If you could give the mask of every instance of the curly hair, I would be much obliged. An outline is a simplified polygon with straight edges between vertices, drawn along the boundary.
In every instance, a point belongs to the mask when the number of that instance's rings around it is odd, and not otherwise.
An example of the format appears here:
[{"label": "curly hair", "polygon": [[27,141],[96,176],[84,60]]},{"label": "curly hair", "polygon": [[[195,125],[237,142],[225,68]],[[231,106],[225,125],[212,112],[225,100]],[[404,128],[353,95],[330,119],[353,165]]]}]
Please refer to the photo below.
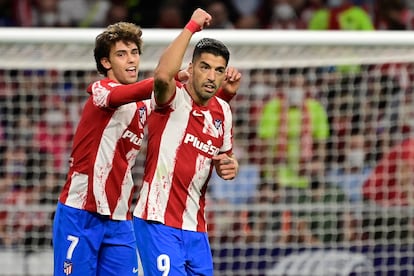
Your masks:
[{"label": "curly hair", "polygon": [[141,37],[142,35],[142,31],[140,27],[132,23],[124,22],[118,22],[107,27],[106,30],[97,36],[95,41],[94,56],[98,72],[107,77],[107,70],[101,63],[101,59],[106,57],[109,58],[110,51],[113,46],[119,41],[123,41],[125,43],[136,43],[140,55],[142,52],[142,48],[143,42]]}]

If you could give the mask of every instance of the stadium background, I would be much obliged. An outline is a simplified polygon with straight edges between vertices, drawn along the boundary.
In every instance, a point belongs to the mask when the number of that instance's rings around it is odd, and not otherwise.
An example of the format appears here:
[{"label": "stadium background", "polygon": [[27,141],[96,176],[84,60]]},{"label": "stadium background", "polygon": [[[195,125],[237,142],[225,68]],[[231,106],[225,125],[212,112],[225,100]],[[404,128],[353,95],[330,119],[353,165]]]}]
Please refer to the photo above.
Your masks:
[{"label": "stadium background", "polygon": [[[212,179],[208,196],[209,232],[217,275],[410,275],[414,273],[414,212],[411,204],[397,199],[391,204],[364,198],[361,190],[365,179],[393,147],[414,134],[414,96],[413,92],[414,68],[414,40],[410,31],[336,32],[282,31],[262,26],[256,29],[232,30],[207,30],[201,34],[221,39],[231,48],[231,63],[243,72],[242,88],[231,104],[234,112],[237,150],[243,169],[241,177],[223,187],[219,181]],[[64,181],[72,136],[86,95],[84,87],[98,78],[92,57],[93,41],[100,28],[24,28],[25,24],[12,24],[0,29],[0,275],[52,275],[51,224],[58,194]],[[323,158],[324,168],[316,175],[307,175],[316,181],[305,187],[285,187],[273,179],[257,177],[266,158],[271,158],[273,152],[260,150],[265,142],[257,134],[262,109],[269,100],[287,91],[294,74],[304,75],[307,94],[323,105],[329,120],[329,137],[324,143],[325,151],[315,151],[314,159]],[[140,78],[150,76],[161,51],[176,36],[176,30],[145,29]],[[354,143],[355,134],[363,139],[364,163],[367,171],[354,170],[355,163],[349,162],[345,157],[356,150]],[[408,160],[402,160],[412,169],[405,175],[393,172],[380,175],[385,183],[387,179],[405,177],[414,188],[414,165]],[[133,170],[138,187],[142,174],[144,150]],[[356,1],[365,3],[367,9],[375,14],[374,1]],[[393,187],[379,187],[387,194]],[[408,199],[414,199],[413,188],[409,192]],[[0,24],[4,25],[4,14],[0,14]],[[271,167],[276,171],[283,163]],[[23,4],[31,1],[12,1]]]},{"label": "stadium background", "polygon": [[[242,71],[244,78],[239,92],[231,104],[234,112],[237,152],[246,172],[257,173],[261,164],[258,160],[273,153],[257,150],[262,143],[256,132],[262,108],[267,101],[288,87],[287,82],[295,74],[306,76],[306,90],[323,105],[329,118],[330,134],[325,143],[324,168],[319,180],[304,188],[282,187],[275,181],[254,178],[248,173],[228,184],[234,187],[220,193],[219,182],[210,183],[208,211],[211,243],[217,275],[353,275],[356,270],[361,275],[408,275],[414,270],[413,225],[413,208],[404,202],[397,202],[391,206],[370,200],[349,198],[346,187],[340,186],[344,176],[329,174],[339,166],[348,169],[354,164],[344,161],[344,155],[352,150],[350,140],[356,128],[364,135],[365,163],[371,170],[391,148],[412,134],[414,114],[412,86],[414,57],[412,48],[414,41],[406,32],[378,32],[361,35],[356,32],[315,32],[256,30],[227,31],[223,30],[207,30],[201,35],[215,37],[226,42],[232,53],[231,63]],[[99,77],[95,72],[92,54],[93,39],[100,29],[0,29],[1,68],[0,73],[1,147],[0,262],[3,275],[50,275],[52,263],[51,254],[51,224],[58,193],[64,181],[72,135],[86,96],[85,87]],[[162,50],[175,36],[178,30],[159,30],[145,30],[145,46],[142,58],[140,78],[149,77]],[[134,169],[136,182],[139,187],[143,166],[143,153]],[[358,178],[356,191],[362,196],[361,187],[364,181],[363,177]]]}]

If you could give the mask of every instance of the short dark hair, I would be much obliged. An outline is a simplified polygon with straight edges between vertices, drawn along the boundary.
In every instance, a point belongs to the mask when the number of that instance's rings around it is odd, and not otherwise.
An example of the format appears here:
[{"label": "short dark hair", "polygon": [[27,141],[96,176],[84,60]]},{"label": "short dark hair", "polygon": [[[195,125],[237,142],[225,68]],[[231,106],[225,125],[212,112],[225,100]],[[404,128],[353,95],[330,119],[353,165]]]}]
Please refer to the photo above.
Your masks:
[{"label": "short dark hair", "polygon": [[192,61],[193,62],[198,58],[200,57],[202,53],[208,53],[212,54],[216,56],[221,56],[225,59],[226,63],[226,67],[227,65],[230,57],[230,53],[228,49],[222,42],[212,38],[204,38],[199,41],[196,44],[193,52]]},{"label": "short dark hair", "polygon": [[118,22],[108,26],[105,31],[104,31],[96,37],[95,42],[94,54],[96,65],[98,72],[107,77],[107,70],[101,63],[101,59],[105,57],[109,57],[111,47],[115,45],[117,41],[122,41],[126,43],[136,43],[140,55],[142,52],[142,31],[140,27],[132,23],[124,22]]}]

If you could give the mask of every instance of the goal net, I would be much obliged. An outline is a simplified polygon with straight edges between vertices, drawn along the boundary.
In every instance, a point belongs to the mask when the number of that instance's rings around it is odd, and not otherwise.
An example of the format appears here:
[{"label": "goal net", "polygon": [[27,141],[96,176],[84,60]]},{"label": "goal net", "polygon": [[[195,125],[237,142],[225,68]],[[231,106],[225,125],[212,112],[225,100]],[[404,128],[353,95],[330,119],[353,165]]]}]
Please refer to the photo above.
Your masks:
[{"label": "goal net", "polygon": [[[414,142],[409,144],[414,132],[414,36],[406,32],[329,32],[246,30],[206,30],[195,35],[192,44],[202,37],[214,37],[226,43],[231,51],[230,65],[237,67],[244,76],[238,95],[231,101],[234,117],[234,151],[240,161],[239,177],[230,181],[222,181],[214,173],[209,184],[207,202],[208,224],[216,275],[404,275],[414,271]],[[64,182],[72,139],[86,95],[86,86],[100,77],[96,72],[93,56],[93,42],[100,29],[40,29],[9,28],[0,30],[0,190],[0,262],[3,275],[52,275],[51,226],[57,197]],[[178,34],[178,30],[143,30],[144,48],[140,66],[140,78],[150,76],[162,51]],[[134,168],[135,180],[140,185],[143,168],[143,153]],[[184,61],[190,60],[190,49]]]}]

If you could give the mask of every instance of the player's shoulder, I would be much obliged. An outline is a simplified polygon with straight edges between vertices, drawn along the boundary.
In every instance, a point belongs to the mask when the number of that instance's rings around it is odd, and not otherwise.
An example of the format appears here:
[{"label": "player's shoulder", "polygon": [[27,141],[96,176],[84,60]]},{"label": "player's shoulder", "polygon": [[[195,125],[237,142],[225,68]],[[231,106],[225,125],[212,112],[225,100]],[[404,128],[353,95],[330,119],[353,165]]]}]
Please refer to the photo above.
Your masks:
[{"label": "player's shoulder", "polygon": [[217,96],[215,96],[211,99],[215,99],[220,105],[229,106],[231,105],[228,103],[228,102]]},{"label": "player's shoulder", "polygon": [[211,100],[209,105],[211,109],[221,109],[222,112],[226,114],[231,113],[231,108],[230,104],[226,101],[216,96],[214,96]]},{"label": "player's shoulder", "polygon": [[121,84],[113,80],[108,78],[104,78],[104,79],[97,80],[91,83],[87,88],[87,92],[91,94],[92,93],[97,90],[103,90],[101,89],[109,90],[120,85],[122,85]]},{"label": "player's shoulder", "polygon": [[176,85],[176,90],[175,94],[171,100],[174,101],[182,101],[187,103],[191,103],[192,102],[192,98],[190,94],[184,85],[180,84],[178,85]]},{"label": "player's shoulder", "polygon": [[113,80],[109,78],[105,78],[100,80],[99,80],[95,82],[96,85],[105,86],[103,87],[111,88],[123,85],[121,84],[120,83]]}]

